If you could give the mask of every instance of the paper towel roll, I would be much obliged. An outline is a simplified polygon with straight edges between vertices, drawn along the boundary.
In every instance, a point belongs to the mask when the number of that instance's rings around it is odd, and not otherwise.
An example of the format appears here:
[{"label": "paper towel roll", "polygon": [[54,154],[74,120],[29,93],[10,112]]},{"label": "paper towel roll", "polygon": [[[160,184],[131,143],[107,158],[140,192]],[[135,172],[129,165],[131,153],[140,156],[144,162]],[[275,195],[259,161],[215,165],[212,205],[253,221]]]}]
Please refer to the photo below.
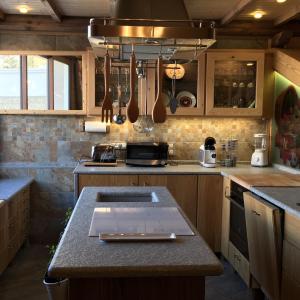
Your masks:
[{"label": "paper towel roll", "polygon": [[104,133],[108,132],[109,128],[109,127],[106,123],[98,121],[86,121],[85,124],[85,131],[88,132],[100,132]]}]

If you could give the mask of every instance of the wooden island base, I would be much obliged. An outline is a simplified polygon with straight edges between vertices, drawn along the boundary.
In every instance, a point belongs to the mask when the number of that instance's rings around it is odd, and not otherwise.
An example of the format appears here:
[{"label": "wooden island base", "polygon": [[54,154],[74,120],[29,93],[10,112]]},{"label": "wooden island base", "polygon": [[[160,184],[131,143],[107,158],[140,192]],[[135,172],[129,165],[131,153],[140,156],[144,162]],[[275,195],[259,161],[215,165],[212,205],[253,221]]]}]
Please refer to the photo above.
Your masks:
[{"label": "wooden island base", "polygon": [[95,300],[205,300],[205,277],[159,277],[157,278],[74,278],[70,279],[70,300],[80,300],[84,299]]}]

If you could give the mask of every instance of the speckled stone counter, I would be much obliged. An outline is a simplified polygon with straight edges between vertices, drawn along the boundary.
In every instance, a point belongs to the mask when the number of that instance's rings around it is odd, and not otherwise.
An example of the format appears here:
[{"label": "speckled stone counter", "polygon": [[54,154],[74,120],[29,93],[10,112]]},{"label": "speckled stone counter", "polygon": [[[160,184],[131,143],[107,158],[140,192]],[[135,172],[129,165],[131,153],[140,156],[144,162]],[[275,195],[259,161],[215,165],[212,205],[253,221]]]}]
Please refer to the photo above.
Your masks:
[{"label": "speckled stone counter", "polygon": [[[150,206],[167,207],[179,207],[166,188],[162,187],[121,187],[101,188],[92,187],[90,188],[84,188],[80,196],[71,219],[59,244],[58,248],[49,268],[49,272],[51,276],[57,276],[73,278],[101,277],[105,278],[112,277],[138,277],[181,276],[196,276],[217,275],[222,273],[222,265],[189,221],[187,220],[189,224],[195,233],[195,236],[179,236],[177,240],[173,242],[150,242],[126,243],[118,242],[110,243],[100,242],[97,237],[89,237],[88,234],[94,208],[99,207],[146,207]],[[133,203],[127,202],[120,203],[106,202],[96,202],[97,193],[134,192],[155,192],[160,202],[137,202]]]},{"label": "speckled stone counter", "polygon": [[74,171],[74,174],[159,174],[163,175],[174,174],[220,174],[226,176],[233,174],[247,173],[252,174],[268,174],[279,170],[271,167],[263,168],[252,167],[246,164],[241,164],[236,167],[232,168],[219,167],[213,168],[206,168],[198,164],[194,163],[192,164],[179,164],[174,166],[170,165],[163,167],[142,167],[128,166],[124,164],[120,164],[116,167],[87,167],[81,164],[78,164]]},{"label": "speckled stone counter", "polygon": [[250,189],[252,192],[268,201],[281,208],[287,212],[295,216],[300,218],[300,187],[254,187]]},{"label": "speckled stone counter", "polygon": [[29,177],[27,178],[20,178],[4,179],[0,179],[0,200],[8,200],[14,196],[17,193],[29,185],[33,182],[33,178]]}]

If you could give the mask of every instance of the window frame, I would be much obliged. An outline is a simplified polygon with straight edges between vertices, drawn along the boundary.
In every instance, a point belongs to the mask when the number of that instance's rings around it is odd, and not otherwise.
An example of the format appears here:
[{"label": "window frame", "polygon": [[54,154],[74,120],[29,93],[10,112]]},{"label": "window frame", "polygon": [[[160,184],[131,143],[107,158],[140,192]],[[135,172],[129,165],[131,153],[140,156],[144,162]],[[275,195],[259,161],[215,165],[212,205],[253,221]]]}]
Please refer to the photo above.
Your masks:
[{"label": "window frame", "polygon": [[[0,50],[0,55],[20,55],[20,64],[24,63],[23,62],[22,56],[36,55],[37,56],[41,55],[42,56],[82,56],[82,110],[57,110],[53,109],[41,110],[31,110],[20,108],[22,109],[0,109],[0,115],[10,115],[8,114],[17,115],[87,115],[87,55],[86,51],[34,51],[4,50]],[[27,91],[28,87],[22,79],[23,75],[27,78],[27,74],[23,74],[22,73],[23,68],[21,68],[21,83],[20,81],[21,89],[21,107],[24,107],[24,100],[22,95],[23,91]],[[49,84],[49,81],[46,83]]]}]

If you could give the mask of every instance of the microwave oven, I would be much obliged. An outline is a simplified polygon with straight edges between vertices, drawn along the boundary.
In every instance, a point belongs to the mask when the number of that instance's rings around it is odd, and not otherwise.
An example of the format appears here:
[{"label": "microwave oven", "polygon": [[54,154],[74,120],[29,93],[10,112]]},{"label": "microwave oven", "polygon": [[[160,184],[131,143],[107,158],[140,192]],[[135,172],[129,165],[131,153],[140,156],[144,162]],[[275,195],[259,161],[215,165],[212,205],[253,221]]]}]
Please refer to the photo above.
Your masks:
[{"label": "microwave oven", "polygon": [[159,143],[154,143],[146,142],[140,143],[127,143],[126,157],[125,162],[127,165],[138,166],[164,166],[167,164],[168,156],[168,144],[163,142]]}]

